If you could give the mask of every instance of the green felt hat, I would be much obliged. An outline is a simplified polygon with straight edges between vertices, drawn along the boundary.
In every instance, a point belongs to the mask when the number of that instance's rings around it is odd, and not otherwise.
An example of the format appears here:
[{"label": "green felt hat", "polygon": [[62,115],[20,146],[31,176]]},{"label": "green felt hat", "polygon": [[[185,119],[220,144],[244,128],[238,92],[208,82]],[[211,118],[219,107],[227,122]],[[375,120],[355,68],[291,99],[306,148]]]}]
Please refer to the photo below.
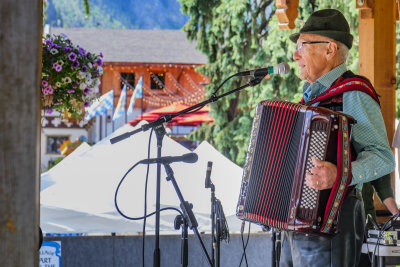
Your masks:
[{"label": "green felt hat", "polygon": [[305,24],[301,29],[299,33],[293,34],[289,37],[291,41],[296,42],[301,34],[314,34],[328,37],[344,44],[350,49],[352,46],[353,37],[350,33],[350,28],[348,23],[344,16],[340,11],[333,9],[324,9],[312,13],[308,19]]}]

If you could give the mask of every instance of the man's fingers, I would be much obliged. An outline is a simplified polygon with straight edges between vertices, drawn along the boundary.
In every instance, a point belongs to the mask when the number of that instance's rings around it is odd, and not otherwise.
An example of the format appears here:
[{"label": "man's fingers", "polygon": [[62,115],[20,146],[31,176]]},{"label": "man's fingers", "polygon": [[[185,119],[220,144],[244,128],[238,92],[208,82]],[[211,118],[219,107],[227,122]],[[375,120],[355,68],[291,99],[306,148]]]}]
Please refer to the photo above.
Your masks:
[{"label": "man's fingers", "polygon": [[315,167],[319,167],[319,168],[324,166],[324,161],[318,160],[314,155],[312,158],[312,161]]}]

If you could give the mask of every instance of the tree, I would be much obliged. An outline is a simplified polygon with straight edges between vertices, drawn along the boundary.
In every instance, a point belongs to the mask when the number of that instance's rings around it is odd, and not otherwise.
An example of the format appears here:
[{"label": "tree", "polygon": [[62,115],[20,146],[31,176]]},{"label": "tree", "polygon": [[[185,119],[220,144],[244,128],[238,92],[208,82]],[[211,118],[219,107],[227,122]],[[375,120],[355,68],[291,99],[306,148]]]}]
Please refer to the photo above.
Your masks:
[{"label": "tree", "polygon": [[[197,48],[208,56],[208,63],[198,68],[198,71],[210,78],[210,83],[206,86],[210,95],[224,79],[241,70],[257,68],[265,66],[267,62],[272,65],[287,61],[291,67],[289,74],[280,76],[276,75],[252,88],[235,93],[211,104],[211,114],[215,119],[214,124],[203,126],[189,137],[195,140],[206,140],[213,144],[219,151],[241,166],[245,160],[255,106],[262,100],[269,99],[278,99],[296,102],[302,97],[300,81],[297,75],[297,64],[291,59],[295,44],[289,40],[289,35],[298,31],[315,6],[319,9],[330,7],[340,9],[349,20],[354,32],[358,25],[357,12],[354,1],[350,0],[341,0],[331,4],[324,4],[322,0],[318,1],[300,1],[299,14],[294,31],[278,30],[278,19],[274,16],[275,8],[275,1],[249,0],[180,0],[182,13],[190,15],[190,19],[183,29],[187,33],[188,39],[197,41]],[[223,86],[217,95],[238,87],[246,81],[238,79],[232,79]],[[349,59],[350,69],[355,70],[357,66],[355,54],[358,48],[354,48]]]}]

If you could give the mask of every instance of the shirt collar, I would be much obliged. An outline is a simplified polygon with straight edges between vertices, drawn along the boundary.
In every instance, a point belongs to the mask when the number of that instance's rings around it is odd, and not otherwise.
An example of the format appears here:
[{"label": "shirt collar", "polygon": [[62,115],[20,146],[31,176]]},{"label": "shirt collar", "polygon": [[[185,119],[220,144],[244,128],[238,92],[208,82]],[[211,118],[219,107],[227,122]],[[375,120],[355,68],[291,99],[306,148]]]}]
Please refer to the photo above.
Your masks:
[{"label": "shirt collar", "polygon": [[305,101],[307,102],[310,97],[318,96],[320,94],[332,85],[347,69],[345,63],[343,63],[322,76],[313,83],[311,85],[309,82],[305,82],[304,86],[303,87],[303,96]]}]

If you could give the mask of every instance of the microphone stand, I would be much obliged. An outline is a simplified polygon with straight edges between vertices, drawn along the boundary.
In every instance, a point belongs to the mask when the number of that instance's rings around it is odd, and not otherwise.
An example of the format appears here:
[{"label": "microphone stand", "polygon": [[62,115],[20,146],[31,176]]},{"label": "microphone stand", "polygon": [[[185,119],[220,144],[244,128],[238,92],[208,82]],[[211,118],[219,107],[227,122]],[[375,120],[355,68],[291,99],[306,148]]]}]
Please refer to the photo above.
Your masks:
[{"label": "microphone stand", "polygon": [[272,245],[271,266],[275,267],[279,267],[280,263],[281,242],[281,232],[275,228],[272,228],[271,231],[272,235],[271,236]]},{"label": "microphone stand", "polygon": [[181,215],[177,215],[175,219],[174,226],[174,227],[177,231],[180,228],[182,228],[181,235],[181,261],[182,267],[187,267],[188,265],[188,224],[185,218]]},{"label": "microphone stand", "polygon": [[[151,128],[155,130],[157,137],[157,157],[160,158],[161,156],[162,140],[165,133],[165,129],[162,124],[172,120],[172,119],[181,115],[190,113],[191,111],[195,111],[210,103],[214,102],[225,96],[229,95],[250,86],[254,86],[259,84],[263,79],[263,77],[254,78],[249,82],[244,85],[232,90],[218,96],[216,94],[217,90],[222,87],[222,86],[226,81],[235,76],[236,75],[232,75],[225,80],[217,89],[211,96],[209,99],[194,105],[181,111],[176,113],[166,114],[161,116],[156,120],[144,125],[137,129],[130,132],[125,133],[110,139],[110,143],[113,144],[123,140],[137,133],[146,131]],[[160,267],[160,259],[159,238],[160,210],[160,175],[161,171],[160,162],[157,165],[157,172],[156,205],[155,241],[154,258],[154,267]],[[157,130],[159,132],[157,135]]]},{"label": "microphone stand", "polygon": [[[157,169],[156,192],[156,206],[155,229],[155,247],[153,255],[153,266],[155,267],[159,267],[160,265],[160,256],[161,258],[159,244],[160,220],[160,195],[161,185],[160,181],[161,171],[161,163],[157,161]],[[165,136],[166,132],[164,127],[163,124],[160,124],[156,126],[155,125],[154,129],[157,139],[157,158],[161,158],[162,142],[164,136]]]},{"label": "microphone stand", "polygon": [[[210,183],[211,193],[211,227],[212,249],[212,260],[214,264],[214,266],[218,266],[219,267],[218,252],[217,255],[217,262],[215,259],[215,252],[218,246],[219,241],[218,228],[217,226],[217,231],[216,230],[216,226],[215,219],[216,221],[215,206],[215,188],[214,184]],[[216,231],[217,233],[215,234]]]},{"label": "microphone stand", "polygon": [[204,254],[210,267],[213,267],[213,263],[212,263],[207,251],[201,238],[197,228],[198,224],[194,214],[192,210],[192,204],[184,200],[183,196],[176,181],[174,177],[174,174],[172,169],[168,163],[163,164],[167,174],[167,181],[171,181],[177,194],[180,201],[180,206],[183,212],[184,219],[188,224],[190,229],[193,231],[200,243]]}]

